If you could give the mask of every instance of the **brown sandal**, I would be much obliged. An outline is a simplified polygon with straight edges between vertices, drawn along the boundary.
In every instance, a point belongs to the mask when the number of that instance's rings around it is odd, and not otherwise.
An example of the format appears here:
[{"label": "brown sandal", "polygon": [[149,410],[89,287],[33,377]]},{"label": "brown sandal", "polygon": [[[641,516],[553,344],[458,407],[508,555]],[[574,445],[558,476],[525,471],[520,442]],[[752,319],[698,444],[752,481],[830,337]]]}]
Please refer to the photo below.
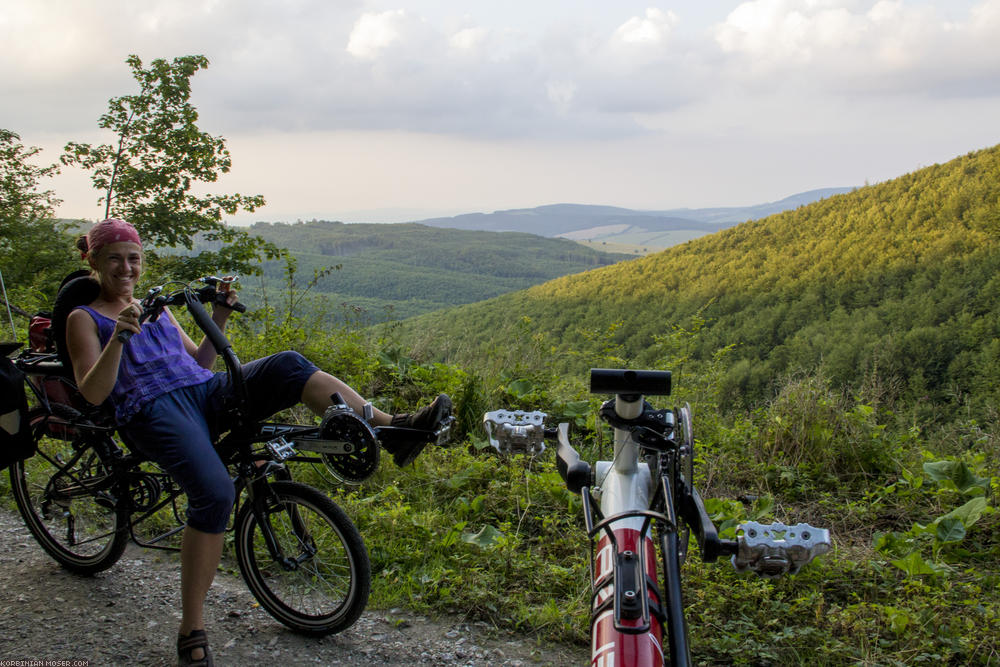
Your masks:
[{"label": "brown sandal", "polygon": [[[178,655],[178,663],[179,667],[214,667],[214,663],[208,645],[207,635],[204,629],[194,630],[188,635],[178,635],[177,647]],[[200,648],[204,650],[204,657],[195,660],[192,655],[194,651]]]}]

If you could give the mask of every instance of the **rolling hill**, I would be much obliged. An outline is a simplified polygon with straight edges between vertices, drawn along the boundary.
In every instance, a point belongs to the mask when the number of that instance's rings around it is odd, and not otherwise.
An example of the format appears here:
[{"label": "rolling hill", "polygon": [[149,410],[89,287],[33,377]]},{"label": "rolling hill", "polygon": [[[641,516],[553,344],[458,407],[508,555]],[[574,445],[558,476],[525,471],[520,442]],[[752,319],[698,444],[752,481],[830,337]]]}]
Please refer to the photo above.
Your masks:
[{"label": "rolling hill", "polygon": [[[686,353],[707,363],[716,351],[733,344],[724,388],[727,398],[753,404],[755,396],[764,396],[785,373],[821,368],[839,386],[860,388],[877,377],[886,401],[908,396],[928,406],[956,405],[972,395],[984,406],[1000,397],[1000,256],[1000,148],[989,148],[888,181],[859,189],[697,239],[641,259],[565,277],[481,303],[422,316],[404,324],[405,340],[435,358],[464,361],[510,344],[529,333],[566,354],[559,363],[584,366],[601,358],[600,348],[613,350],[637,365],[657,364],[670,353],[675,326],[692,333]],[[518,322],[531,322],[528,332],[516,328]]]},{"label": "rolling hill", "polygon": [[[345,224],[338,222],[314,221],[305,223],[257,223],[249,231],[288,250],[296,259],[299,286],[309,281],[318,270],[333,269],[321,275],[311,293],[327,302],[322,309],[332,312],[329,304],[347,304],[352,311],[363,310],[368,321],[403,318],[442,308],[486,299],[508,292],[515,291],[561,276],[604,266],[630,258],[626,255],[600,252],[565,239],[540,237],[524,233],[504,233],[434,228],[416,224]],[[263,267],[267,291],[280,293],[285,287],[284,265],[280,262],[267,262]]]}]

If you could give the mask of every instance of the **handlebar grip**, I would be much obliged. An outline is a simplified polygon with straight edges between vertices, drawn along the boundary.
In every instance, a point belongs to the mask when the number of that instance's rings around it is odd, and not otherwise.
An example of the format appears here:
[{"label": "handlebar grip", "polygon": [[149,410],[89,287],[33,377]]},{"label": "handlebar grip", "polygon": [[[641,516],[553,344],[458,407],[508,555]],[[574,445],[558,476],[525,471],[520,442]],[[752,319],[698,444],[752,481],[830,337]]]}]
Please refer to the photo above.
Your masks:
[{"label": "handlebar grip", "polygon": [[592,368],[590,374],[590,393],[629,395],[669,395],[671,391],[671,371],[618,369],[604,369]]},{"label": "handlebar grip", "polygon": [[[132,331],[125,330],[118,332],[117,339],[118,341],[123,344],[127,343],[134,334],[136,333]],[[151,312],[144,308],[140,315],[138,320],[140,327],[151,316]]]},{"label": "handlebar grip", "polygon": [[226,303],[226,293],[220,292],[215,293],[214,303],[225,306],[239,313],[246,313],[246,306],[242,303],[237,301],[237,302],[231,305]]},{"label": "handlebar grip", "polygon": [[568,431],[569,423],[560,423],[558,427],[558,442],[556,452],[556,462],[558,471],[564,480],[569,491],[573,493],[578,493],[585,487],[591,486],[591,467],[589,463],[581,459],[578,453],[569,443]]}]

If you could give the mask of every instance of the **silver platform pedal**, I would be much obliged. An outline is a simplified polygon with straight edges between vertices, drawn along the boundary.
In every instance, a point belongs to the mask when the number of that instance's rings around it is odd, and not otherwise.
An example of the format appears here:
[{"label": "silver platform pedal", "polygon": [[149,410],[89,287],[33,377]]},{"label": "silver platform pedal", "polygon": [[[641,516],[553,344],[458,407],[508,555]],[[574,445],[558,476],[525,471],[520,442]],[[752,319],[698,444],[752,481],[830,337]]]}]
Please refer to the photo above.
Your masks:
[{"label": "silver platform pedal", "polygon": [[544,435],[544,421],[547,413],[537,411],[529,412],[518,410],[495,410],[484,415],[483,421],[490,444],[501,454],[525,454],[536,457],[545,450]]},{"label": "silver platform pedal", "polygon": [[737,526],[738,553],[732,556],[733,567],[739,572],[751,571],[764,578],[773,579],[789,574],[796,574],[802,566],[831,549],[829,529],[816,528],[804,523],[789,526],[779,522],[764,524],[756,522],[747,522]]},{"label": "silver platform pedal", "polygon": [[282,435],[265,443],[266,447],[275,461],[280,463],[297,454],[293,443],[287,441],[285,437]]}]

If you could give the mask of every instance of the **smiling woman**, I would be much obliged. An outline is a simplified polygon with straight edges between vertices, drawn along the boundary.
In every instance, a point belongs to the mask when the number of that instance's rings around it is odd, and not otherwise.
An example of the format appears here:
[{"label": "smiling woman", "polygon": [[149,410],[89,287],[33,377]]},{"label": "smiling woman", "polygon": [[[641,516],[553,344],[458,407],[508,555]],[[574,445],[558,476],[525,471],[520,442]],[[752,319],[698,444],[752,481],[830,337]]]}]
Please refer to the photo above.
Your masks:
[{"label": "smiling woman", "polygon": [[[66,345],[77,387],[85,399],[96,406],[110,400],[119,432],[131,451],[140,453],[163,468],[187,495],[188,505],[181,550],[181,591],[182,613],[177,646],[180,665],[212,666],[206,635],[203,605],[221,557],[225,531],[237,491],[214,444],[220,433],[231,429],[225,406],[231,404],[234,388],[228,374],[211,372],[218,350],[210,335],[196,345],[166,308],[161,316],[142,323],[143,311],[133,292],[142,272],[143,250],[138,232],[125,220],[109,219],[95,225],[79,245],[93,271],[93,280],[97,282],[96,298],[71,310],[66,322]],[[451,400],[443,393],[429,406],[413,414],[391,415],[371,407],[358,393],[296,352],[285,351],[242,365],[241,372],[248,399],[247,417],[258,420],[302,402],[320,416],[342,401],[373,425],[433,430],[451,414]],[[213,302],[211,319],[220,338],[237,300],[228,281],[222,281],[221,299]],[[388,449],[399,466],[411,464],[427,442],[408,439]]]}]

